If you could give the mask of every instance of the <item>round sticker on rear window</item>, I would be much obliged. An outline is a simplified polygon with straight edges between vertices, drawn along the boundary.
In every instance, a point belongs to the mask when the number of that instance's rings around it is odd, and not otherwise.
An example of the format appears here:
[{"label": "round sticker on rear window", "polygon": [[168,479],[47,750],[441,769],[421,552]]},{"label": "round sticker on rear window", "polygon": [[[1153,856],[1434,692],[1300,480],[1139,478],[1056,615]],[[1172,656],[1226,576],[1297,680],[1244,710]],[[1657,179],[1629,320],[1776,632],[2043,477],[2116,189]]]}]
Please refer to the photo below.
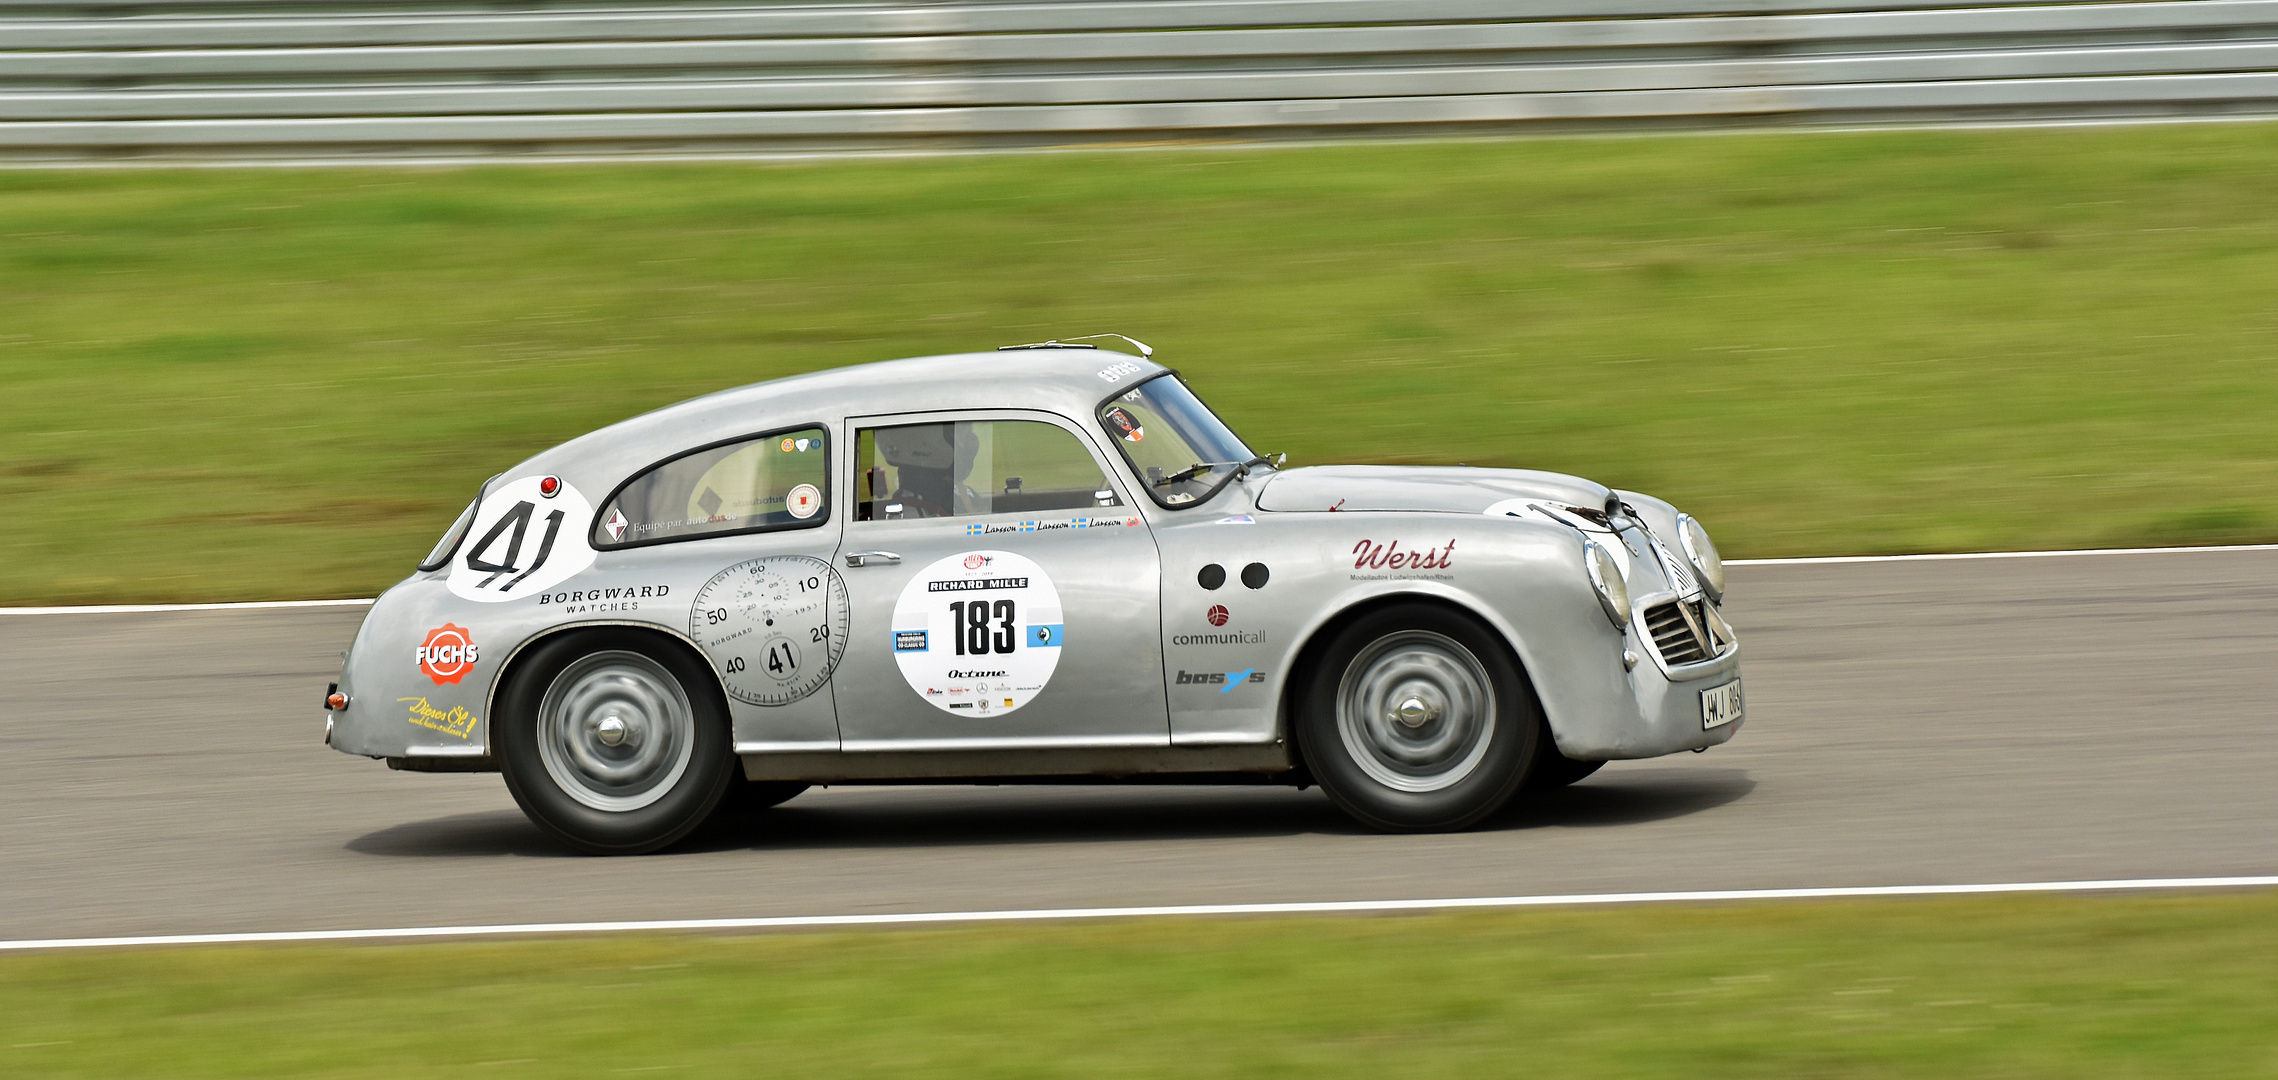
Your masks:
[{"label": "round sticker on rear window", "polygon": [[1018,710],[1049,683],[1061,654],[1063,619],[1060,598],[1049,576],[1031,559],[1012,553],[992,550],[955,554],[924,567],[902,590],[893,615],[891,648],[904,678],[915,692],[938,708],[957,716],[994,716]]},{"label": "round sticker on rear window", "polygon": [[[511,481],[484,495],[476,517],[452,561],[446,585],[454,595],[477,602],[498,602],[533,596],[592,565],[598,555],[587,542],[594,508],[574,486],[551,477],[533,476]],[[547,480],[555,480],[555,491],[548,495],[542,487]]]},{"label": "round sticker on rear window", "polygon": [[812,517],[821,507],[821,496],[819,491],[814,485],[802,483],[791,488],[785,499],[786,510],[795,518],[803,520]]}]

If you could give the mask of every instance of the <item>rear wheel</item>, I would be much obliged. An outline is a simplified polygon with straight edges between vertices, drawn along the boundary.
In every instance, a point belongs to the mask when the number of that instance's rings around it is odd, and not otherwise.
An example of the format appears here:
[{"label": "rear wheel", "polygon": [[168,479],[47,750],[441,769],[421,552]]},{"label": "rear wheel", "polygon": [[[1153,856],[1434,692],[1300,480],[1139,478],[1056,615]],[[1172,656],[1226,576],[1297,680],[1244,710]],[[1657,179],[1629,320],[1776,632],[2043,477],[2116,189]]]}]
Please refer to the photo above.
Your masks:
[{"label": "rear wheel", "polygon": [[541,643],[507,682],[497,710],[495,737],[502,771],[512,795],[531,820],[575,849],[593,854],[634,854],[657,850],[685,836],[710,814],[736,776],[726,710],[708,671],[694,656],[651,635],[612,629],[567,634]]},{"label": "rear wheel", "polygon": [[1498,636],[1471,618],[1434,605],[1409,603],[1380,609],[1360,617],[1337,634],[1310,675],[1299,721],[1301,750],[1314,778],[1340,807],[1364,824],[1390,831],[1456,830],[1474,823],[1508,802],[1528,773],[1539,744],[1540,714],[1533,693]]}]

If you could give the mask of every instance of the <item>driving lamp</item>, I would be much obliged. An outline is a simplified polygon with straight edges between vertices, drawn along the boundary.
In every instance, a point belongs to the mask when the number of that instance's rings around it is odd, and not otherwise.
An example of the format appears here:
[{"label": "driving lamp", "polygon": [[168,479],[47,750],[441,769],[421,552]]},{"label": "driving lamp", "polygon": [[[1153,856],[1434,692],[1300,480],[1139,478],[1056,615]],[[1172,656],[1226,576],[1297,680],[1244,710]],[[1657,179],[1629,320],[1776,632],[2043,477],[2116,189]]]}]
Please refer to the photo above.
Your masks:
[{"label": "driving lamp", "polygon": [[1625,582],[1618,565],[1608,551],[1593,541],[1585,540],[1585,567],[1603,609],[1616,628],[1626,627],[1629,621],[1629,600]]},{"label": "driving lamp", "polygon": [[1725,574],[1720,556],[1706,530],[1691,515],[1679,514],[1678,529],[1682,547],[1693,570],[1712,600],[1721,603],[1725,588]]}]

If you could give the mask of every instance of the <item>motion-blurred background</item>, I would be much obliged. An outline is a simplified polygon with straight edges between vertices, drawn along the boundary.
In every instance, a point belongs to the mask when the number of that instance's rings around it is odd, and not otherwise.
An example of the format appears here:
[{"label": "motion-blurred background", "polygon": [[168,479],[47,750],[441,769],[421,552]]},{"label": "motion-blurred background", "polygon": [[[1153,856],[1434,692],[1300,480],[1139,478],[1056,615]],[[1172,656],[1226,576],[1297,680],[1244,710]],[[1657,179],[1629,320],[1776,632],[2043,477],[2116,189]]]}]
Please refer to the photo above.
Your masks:
[{"label": "motion-blurred background", "polygon": [[[2278,541],[2278,0],[2000,4],[1927,0],[1143,0],[856,3],[0,0],[0,606],[369,597],[406,574],[485,478],[558,441],[686,396],[823,367],[1111,331],[1148,341],[1259,449],[1322,462],[1463,463],[1567,470],[1683,504],[1734,558]],[[2278,642],[2278,551],[1736,567],[1733,617],[1748,645],[1749,731],[1708,757],[1622,763],[1457,836],[1364,835],[1312,791],[1182,787],[821,790],[644,860],[563,859],[489,776],[392,773],[321,747],[317,702],[361,607],[0,615],[0,1077],[888,1074],[918,1076],[2244,1077],[2278,1075],[2278,893],[1694,904],[1360,918],[1130,920],[718,938],[628,934],[463,942],[32,950],[27,938],[630,919],[2269,874],[2274,758],[2260,676]]]},{"label": "motion-blurred background", "polygon": [[566,436],[692,394],[819,367],[1114,329],[1156,344],[1252,442],[1305,462],[1463,462],[1572,470],[1694,507],[1736,557],[2244,541],[2277,537],[2278,434],[2271,428],[2278,128],[2264,122],[1767,132],[1767,128],[2237,117],[2278,107],[2278,5],[2264,0],[1954,6],[1867,0],[1164,0],[1160,2],[883,4],[150,2],[0,1],[0,156],[27,169],[0,170],[0,490],[16,526],[0,535],[0,602],[362,597],[400,576],[483,478]]}]

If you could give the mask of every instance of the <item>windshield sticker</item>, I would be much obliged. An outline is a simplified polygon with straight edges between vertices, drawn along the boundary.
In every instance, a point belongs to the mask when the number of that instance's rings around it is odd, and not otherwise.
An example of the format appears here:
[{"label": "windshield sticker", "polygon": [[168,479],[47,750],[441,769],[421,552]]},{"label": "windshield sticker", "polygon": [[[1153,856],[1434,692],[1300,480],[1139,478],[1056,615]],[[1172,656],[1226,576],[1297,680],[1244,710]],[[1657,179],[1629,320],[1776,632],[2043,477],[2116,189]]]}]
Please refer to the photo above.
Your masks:
[{"label": "windshield sticker", "polygon": [[471,639],[471,633],[467,628],[448,623],[428,631],[423,643],[415,649],[415,657],[419,670],[437,685],[459,684],[467,671],[479,660],[479,650]]},{"label": "windshield sticker", "polygon": [[[811,517],[821,508],[821,494],[814,485],[803,483],[792,487],[786,495],[785,503],[787,511],[795,518],[803,520]],[[808,440],[799,440],[802,445]]]},{"label": "windshield sticker", "polygon": [[1111,384],[1118,383],[1128,376],[1139,373],[1144,369],[1138,364],[1133,362],[1126,361],[1114,363],[1096,372],[1098,377]]},{"label": "windshield sticker", "polygon": [[396,700],[407,705],[407,721],[413,725],[440,732],[464,740],[469,738],[477,720],[465,706],[456,706],[446,709],[433,706],[427,697],[404,697]]},{"label": "windshield sticker", "polygon": [[[592,565],[598,555],[587,541],[595,510],[574,485],[549,477],[530,476],[510,482],[485,495],[465,542],[452,563],[446,585],[454,595],[476,602],[496,603],[538,594]],[[550,495],[541,488],[547,480],[555,480],[555,489]]]},{"label": "windshield sticker", "polygon": [[939,709],[957,715],[1001,715],[1022,708],[1048,684],[1058,664],[1065,630],[1059,594],[1045,569],[1023,555],[988,549],[948,556],[922,568],[900,592],[891,627],[895,660],[912,691]]},{"label": "windshield sticker", "polygon": [[730,696],[756,706],[782,706],[805,698],[827,682],[843,654],[849,615],[848,595],[842,579],[828,562],[807,556],[770,556],[735,564],[714,575],[696,594],[690,617],[690,636],[713,661]]},{"label": "windshield sticker", "polygon": [[1111,407],[1104,413],[1104,419],[1121,433],[1121,437],[1127,442],[1136,443],[1143,441],[1145,436],[1143,426],[1121,407]]}]

